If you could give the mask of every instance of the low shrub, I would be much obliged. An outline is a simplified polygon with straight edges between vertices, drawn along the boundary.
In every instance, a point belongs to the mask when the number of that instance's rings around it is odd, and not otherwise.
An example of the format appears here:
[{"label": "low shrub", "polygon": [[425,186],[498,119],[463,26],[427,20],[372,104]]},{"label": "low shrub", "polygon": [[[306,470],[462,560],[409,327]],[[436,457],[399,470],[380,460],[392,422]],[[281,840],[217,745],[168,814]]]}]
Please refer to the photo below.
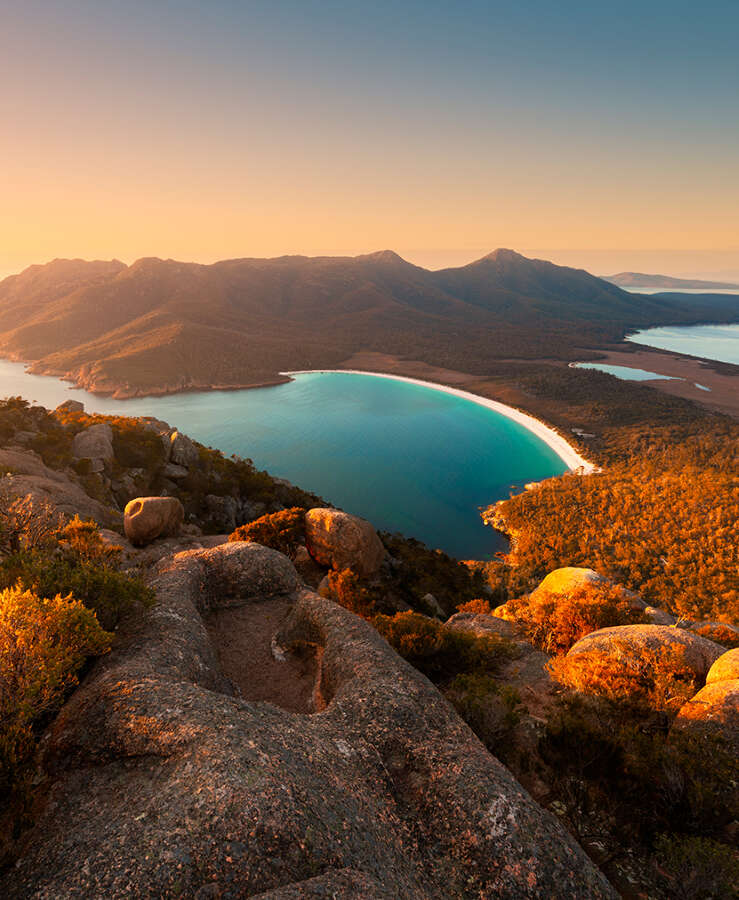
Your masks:
[{"label": "low shrub", "polygon": [[378,590],[367,585],[350,569],[330,570],[327,576],[328,584],[327,595],[340,605],[364,619],[371,620],[376,615],[379,598]]},{"label": "low shrub", "polygon": [[470,568],[439,550],[432,550],[419,541],[396,534],[381,533],[381,538],[390,556],[400,563],[396,573],[396,587],[404,596],[409,606],[418,606],[418,600],[428,593],[433,595],[447,615],[451,615],[459,604],[481,597],[485,589],[485,579],[477,570]]},{"label": "low shrub", "polygon": [[402,612],[393,616],[379,615],[373,619],[373,625],[395,650],[416,668],[436,683],[445,682],[459,674],[494,672],[502,661],[515,655],[515,645],[503,638],[496,636],[478,636],[450,628],[437,621],[414,612]]},{"label": "low shrub", "polygon": [[474,599],[458,604],[456,608],[458,612],[465,613],[492,615],[492,609],[490,604],[488,601],[481,598],[474,598]]},{"label": "low shrub", "polygon": [[685,648],[681,646],[668,646],[643,649],[638,656],[618,654],[618,640],[614,638],[615,656],[606,655],[600,650],[555,657],[548,664],[549,671],[557,681],[577,692],[599,696],[616,703],[643,705],[652,710],[675,712],[699,690],[700,683],[685,658]]},{"label": "low shrub", "polygon": [[75,552],[58,553],[33,550],[12,553],[0,565],[0,588],[9,587],[17,583],[45,598],[52,597],[58,593],[65,595],[72,594],[89,609],[95,612],[102,626],[108,629],[114,629],[125,614],[140,605],[149,607],[154,601],[154,594],[139,577],[130,575],[117,569],[108,561],[86,559]]},{"label": "low shrub", "polygon": [[23,770],[33,751],[35,744],[33,728],[58,710],[66,694],[77,682],[78,672],[88,657],[105,653],[109,649],[112,636],[101,628],[94,613],[72,596],[45,597],[17,586],[0,591],[0,793],[21,788]]},{"label": "low shrub", "polygon": [[739,856],[736,849],[708,838],[670,834],[663,834],[657,839],[655,847],[655,864],[659,878],[671,897],[677,900],[714,900],[719,897],[728,900],[739,897]]},{"label": "low shrub", "polygon": [[0,479],[0,554],[8,554],[24,549],[34,549],[54,547],[57,534],[65,518],[48,502],[37,500],[30,494],[24,497],[15,497],[6,486],[5,479]]},{"label": "low shrub", "polygon": [[601,838],[625,848],[638,844],[650,846],[658,833],[669,831],[720,838],[735,816],[737,799],[736,764],[730,745],[720,738],[670,731],[671,714],[595,696],[565,695],[548,721],[539,746],[539,754],[549,768],[548,785],[563,808],[566,818],[575,835],[592,837],[602,827]]},{"label": "low shrub", "polygon": [[631,608],[629,600],[617,586],[584,586],[573,590],[568,596],[536,594],[510,600],[507,605],[513,619],[531,643],[548,653],[555,654],[565,653],[582,637],[601,628],[614,626],[641,623],[645,620],[642,612]]},{"label": "low shrub", "polygon": [[462,717],[491,752],[498,754],[503,750],[512,730],[519,721],[521,700],[516,690],[508,685],[502,685],[491,675],[485,672],[474,672],[457,675],[448,686],[445,695]]},{"label": "low shrub", "polygon": [[253,541],[281,552],[289,556],[293,557],[299,544],[303,543],[305,539],[305,517],[306,509],[302,507],[294,507],[276,513],[265,515],[236,529],[229,537],[229,541]]},{"label": "low shrub", "polygon": [[725,625],[714,626],[708,625],[691,629],[694,633],[713,641],[729,649],[733,649],[739,646],[739,637],[735,630]]}]

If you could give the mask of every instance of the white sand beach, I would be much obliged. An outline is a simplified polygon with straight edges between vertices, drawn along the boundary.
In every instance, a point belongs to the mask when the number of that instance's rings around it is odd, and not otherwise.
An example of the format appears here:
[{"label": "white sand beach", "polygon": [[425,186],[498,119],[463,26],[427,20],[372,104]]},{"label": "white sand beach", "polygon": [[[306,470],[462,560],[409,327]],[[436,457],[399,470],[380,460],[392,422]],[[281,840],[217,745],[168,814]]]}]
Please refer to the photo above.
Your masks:
[{"label": "white sand beach", "polygon": [[545,442],[563,461],[571,471],[582,471],[583,475],[599,471],[599,467],[588,461],[555,430],[538,419],[508,405],[462,390],[437,383],[399,375],[385,373],[346,369],[320,369],[316,370],[287,371],[278,373],[290,377],[303,374],[320,374],[325,373],[352,374],[383,378],[419,385],[462,398],[494,411],[520,424]]}]

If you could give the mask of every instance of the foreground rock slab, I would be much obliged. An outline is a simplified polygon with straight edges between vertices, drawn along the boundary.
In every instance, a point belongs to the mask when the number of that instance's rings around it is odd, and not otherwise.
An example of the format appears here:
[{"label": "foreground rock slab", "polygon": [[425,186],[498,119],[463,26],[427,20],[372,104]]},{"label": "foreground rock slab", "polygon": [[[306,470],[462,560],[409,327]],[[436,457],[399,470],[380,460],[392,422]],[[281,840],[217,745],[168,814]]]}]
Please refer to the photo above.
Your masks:
[{"label": "foreground rock slab", "polygon": [[[553,816],[541,809],[489,753],[428,681],[398,657],[369,624],[311,591],[296,592],[297,576],[286,557],[257,544],[235,543],[184,553],[162,562],[154,584],[160,601],[141,621],[131,623],[110,655],[100,661],[60,714],[44,740],[43,761],[50,782],[46,803],[26,841],[24,854],[3,884],[6,897],[90,897],[353,898],[589,898],[616,897],[607,882]],[[274,702],[251,702],[238,696],[222,673],[200,613],[240,603],[271,601],[285,597],[289,611],[274,640],[277,652],[312,646],[317,663],[311,713],[290,713]]]}]

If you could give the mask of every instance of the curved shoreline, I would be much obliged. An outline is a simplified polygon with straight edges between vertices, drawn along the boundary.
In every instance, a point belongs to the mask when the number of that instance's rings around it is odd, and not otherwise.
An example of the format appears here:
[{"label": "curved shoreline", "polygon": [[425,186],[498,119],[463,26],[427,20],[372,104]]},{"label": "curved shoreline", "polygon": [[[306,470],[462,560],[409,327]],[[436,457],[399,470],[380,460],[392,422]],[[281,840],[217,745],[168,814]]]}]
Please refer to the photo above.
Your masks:
[{"label": "curved shoreline", "polygon": [[394,374],[348,369],[318,369],[310,370],[282,371],[278,374],[290,377],[303,374],[352,374],[389,379],[426,387],[470,401],[500,414],[518,423],[531,432],[553,450],[571,471],[581,471],[583,475],[600,471],[599,467],[588,461],[557,431],[537,418],[505,404],[462,390],[438,383]]}]

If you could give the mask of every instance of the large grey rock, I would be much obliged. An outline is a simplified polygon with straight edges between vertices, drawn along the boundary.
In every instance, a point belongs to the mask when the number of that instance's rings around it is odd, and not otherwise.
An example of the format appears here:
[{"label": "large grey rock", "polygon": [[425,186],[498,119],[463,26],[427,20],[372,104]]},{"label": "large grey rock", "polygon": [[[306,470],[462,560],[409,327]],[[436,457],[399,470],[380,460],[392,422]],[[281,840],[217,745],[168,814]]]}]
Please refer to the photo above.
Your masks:
[{"label": "large grey rock", "polygon": [[[23,856],[4,878],[7,898],[209,896],[287,898],[310,897],[402,898],[406,900],[495,897],[599,898],[616,896],[595,866],[551,814],[539,808],[475,737],[433,686],[398,656],[369,624],[310,591],[298,595],[275,638],[277,647],[315,647],[314,705],[304,713],[287,712],[278,703],[238,699],[220,672],[217,655],[197,609],[204,607],[202,590],[231,604],[248,595],[251,603],[272,602],[254,597],[253,568],[255,545],[234,543],[164,561],[155,582],[159,603],[120,635],[112,652],[101,660],[64,708],[44,740],[42,762],[49,779],[46,803],[25,840]],[[285,568],[273,551],[261,557],[260,570],[270,589],[283,589]]]},{"label": "large grey rock", "polygon": [[175,430],[169,438],[171,448],[170,461],[175,464],[189,469],[198,464],[200,458],[198,449],[194,443],[186,436]]},{"label": "large grey rock", "polygon": [[660,608],[651,606],[646,606],[643,612],[648,623],[653,624],[671,626],[676,624],[677,620],[672,614]]},{"label": "large grey rock", "polygon": [[136,546],[145,545],[160,537],[169,537],[177,534],[184,520],[184,508],[178,499],[170,497],[139,497],[128,502],[124,511],[124,528],[126,537]]},{"label": "large grey rock", "polygon": [[[47,470],[43,467],[44,474],[15,474],[8,476],[2,480],[3,489],[12,497],[24,497],[30,495],[35,501],[48,503],[69,519],[78,514],[82,519],[91,519],[106,527],[119,527],[121,523],[120,514],[91,497],[76,483],[63,473]],[[9,451],[2,451],[6,459]]]},{"label": "large grey rock", "polygon": [[69,399],[60,404],[56,407],[56,411],[65,412],[84,412],[84,404],[78,400]]},{"label": "large grey rock", "polygon": [[189,473],[188,469],[182,466],[172,463],[166,463],[163,468],[162,473],[164,477],[176,481],[181,480],[187,477]]},{"label": "large grey rock", "polygon": [[472,633],[478,636],[495,635],[510,639],[516,637],[517,631],[515,625],[511,622],[490,614],[465,612],[457,612],[446,621],[446,626],[455,629]]},{"label": "large grey rock", "polygon": [[704,679],[711,666],[725,650],[715,643],[692,632],[669,626],[646,624],[618,626],[598,630],[584,636],[573,645],[566,656],[572,657],[585,653],[596,652],[603,657],[620,664],[626,669],[638,668],[645,651],[674,648],[684,651],[683,661],[698,679]]},{"label": "large grey rock", "polygon": [[106,423],[100,423],[89,427],[76,434],[72,443],[72,454],[76,459],[109,460],[114,458],[114,453],[112,441],[113,435],[111,426]]},{"label": "large grey rock", "polygon": [[359,575],[368,576],[374,574],[378,571],[385,555],[384,547],[372,525],[364,519],[351,515],[339,510],[327,508],[313,508],[306,513],[305,521],[306,529],[306,546],[313,557],[320,563],[340,570],[348,567]]}]

